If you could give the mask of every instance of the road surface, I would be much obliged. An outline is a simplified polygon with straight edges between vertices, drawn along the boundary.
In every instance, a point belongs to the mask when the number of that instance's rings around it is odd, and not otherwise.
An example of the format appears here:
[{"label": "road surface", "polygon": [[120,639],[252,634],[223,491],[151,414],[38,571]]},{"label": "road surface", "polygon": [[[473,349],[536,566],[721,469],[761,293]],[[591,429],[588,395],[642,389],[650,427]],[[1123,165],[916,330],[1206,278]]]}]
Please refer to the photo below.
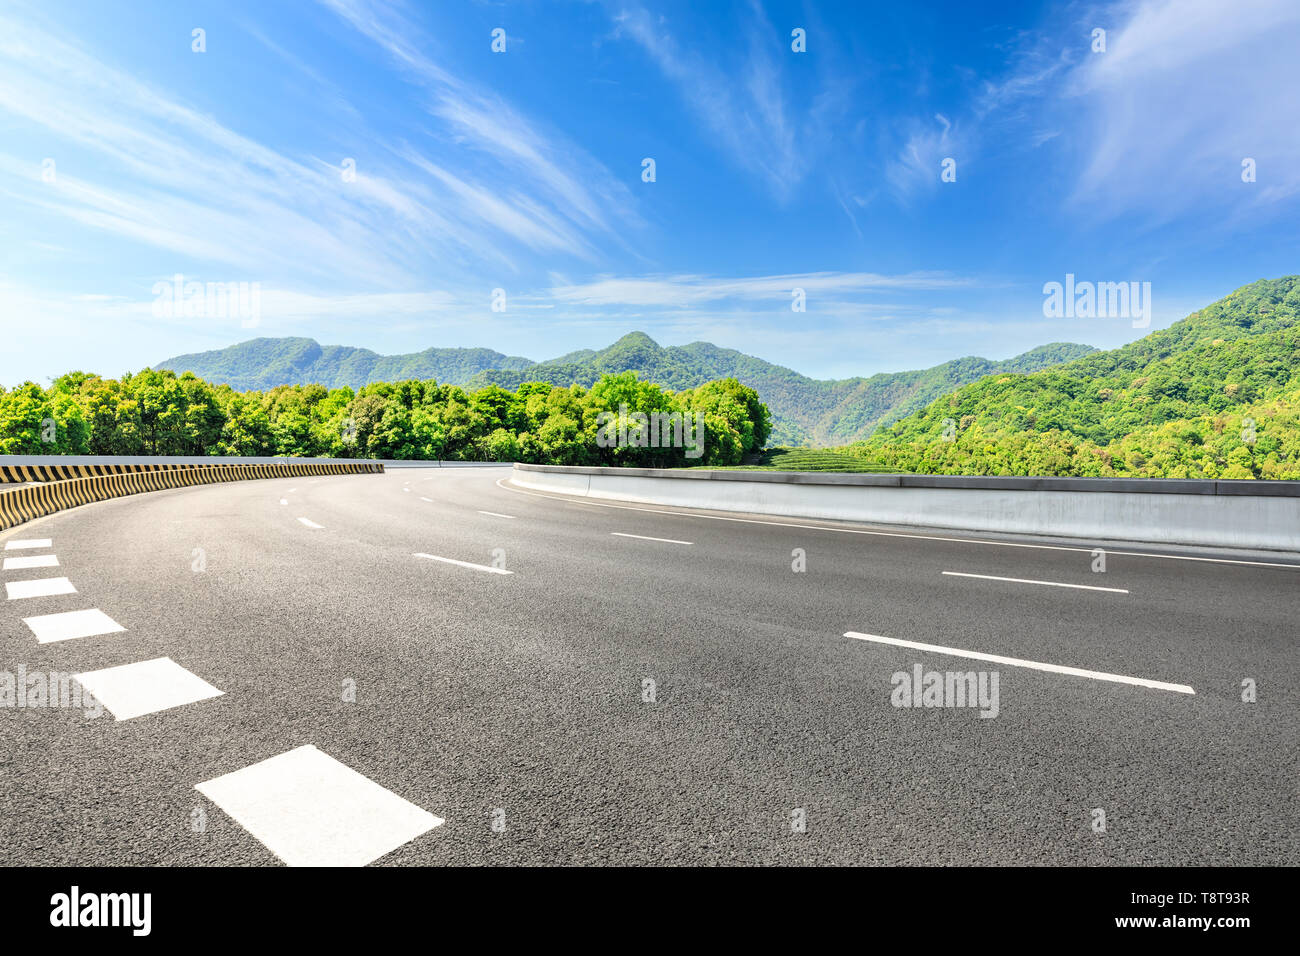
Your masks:
[{"label": "road surface", "polygon": [[[393,469],[383,475],[263,480],[177,489],[92,504],[0,533],[3,558],[56,558],[5,566],[5,586],[64,577],[75,592],[4,600],[0,671],[112,673],[102,700],[127,718],[29,706],[0,709],[0,863],[52,865],[274,865],[280,861],[409,864],[1297,864],[1296,768],[1300,723],[1300,568],[1283,558],[1216,560],[1149,547],[1108,548],[1102,574],[1091,542],[1020,543],[800,520],[711,516],[542,496],[504,487],[505,469]],[[898,707],[895,674],[910,675],[921,671],[997,673],[996,717],[990,706]],[[1243,681],[1255,681],[1257,700],[1243,701]]]}]

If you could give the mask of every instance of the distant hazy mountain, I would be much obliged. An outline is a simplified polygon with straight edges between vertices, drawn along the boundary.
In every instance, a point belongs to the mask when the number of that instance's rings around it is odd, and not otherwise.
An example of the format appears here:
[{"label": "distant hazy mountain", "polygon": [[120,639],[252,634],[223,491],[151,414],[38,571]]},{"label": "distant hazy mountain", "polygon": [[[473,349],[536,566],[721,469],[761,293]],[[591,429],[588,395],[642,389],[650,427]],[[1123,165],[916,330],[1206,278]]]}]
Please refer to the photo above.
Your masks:
[{"label": "distant hazy mountain", "polygon": [[602,351],[577,353],[517,370],[494,370],[478,373],[467,383],[470,387],[493,383],[513,389],[526,380],[591,386],[602,374],[634,370],[643,378],[674,389],[689,388],[713,379],[733,377],[756,389],[772,411],[774,422],[771,444],[839,444],[867,437],[878,425],[890,423],[921,408],[959,386],[993,373],[1036,371],[1095,351],[1090,345],[1051,343],[1000,363],[977,357],[960,358],[926,370],[891,373],[840,380],[815,380],[741,352],[702,342],[663,348],[643,333],[634,331]]},{"label": "distant hazy mountain", "polygon": [[286,384],[321,384],[331,388],[349,386],[355,389],[371,382],[432,378],[444,383],[463,384],[476,373],[489,369],[519,370],[534,364],[531,360],[482,348],[432,348],[416,353],[385,357],[367,349],[342,346],[322,346],[311,338],[257,338],[219,350],[178,356],[158,364],[156,368],[191,372],[208,381],[241,390],[263,390]]},{"label": "distant hazy mountain", "polygon": [[878,427],[913,413],[955,388],[994,373],[1033,372],[1095,352],[1091,346],[1055,342],[999,363],[978,357],[960,358],[929,369],[830,381],[816,380],[743,353],[702,342],[663,348],[642,332],[631,332],[601,351],[583,350],[540,363],[483,349],[432,349],[408,355],[382,356],[368,350],[335,346],[323,347],[306,338],[256,339],[221,350],[171,358],[156,367],[179,372],[189,370],[204,379],[242,389],[266,389],[280,384],[309,383],[357,388],[370,382],[431,378],[472,388],[494,383],[513,390],[526,380],[590,386],[604,374],[634,371],[641,377],[676,390],[731,376],[756,389],[774,414],[773,444],[840,444],[864,438]]}]

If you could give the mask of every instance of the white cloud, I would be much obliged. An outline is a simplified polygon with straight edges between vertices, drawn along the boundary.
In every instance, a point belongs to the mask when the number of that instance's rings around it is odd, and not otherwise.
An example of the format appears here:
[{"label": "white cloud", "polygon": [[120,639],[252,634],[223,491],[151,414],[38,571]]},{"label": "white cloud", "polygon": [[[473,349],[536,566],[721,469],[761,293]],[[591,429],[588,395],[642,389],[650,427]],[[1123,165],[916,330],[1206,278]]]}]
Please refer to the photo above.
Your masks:
[{"label": "white cloud", "polygon": [[[1079,117],[1070,136],[1087,155],[1074,198],[1102,218],[1134,210],[1160,222],[1195,209],[1235,207],[1237,215],[1253,214],[1268,204],[1300,193],[1300,124],[1296,124],[1296,91],[1300,86],[1300,5],[1293,0],[1143,0],[1123,6],[1123,14],[1108,32],[1106,53],[1089,54],[1071,74],[1069,90],[1075,98],[1062,106]],[[1248,157],[1258,160],[1258,183],[1246,185],[1240,178],[1242,159]]]}]

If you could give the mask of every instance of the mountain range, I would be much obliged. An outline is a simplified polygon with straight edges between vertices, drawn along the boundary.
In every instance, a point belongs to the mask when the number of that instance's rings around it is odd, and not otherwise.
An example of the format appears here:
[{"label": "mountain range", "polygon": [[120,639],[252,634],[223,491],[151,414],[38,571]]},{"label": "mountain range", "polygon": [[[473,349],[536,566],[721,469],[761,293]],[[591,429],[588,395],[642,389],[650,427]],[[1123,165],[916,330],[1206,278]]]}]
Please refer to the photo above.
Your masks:
[{"label": "mountain range", "polygon": [[756,389],[773,414],[772,444],[818,446],[853,442],[923,408],[941,396],[988,375],[1034,372],[1096,352],[1090,345],[1052,342],[1002,362],[968,356],[925,369],[837,380],[817,380],[744,353],[703,342],[664,348],[643,332],[630,332],[603,350],[580,350],[541,363],[483,348],[431,348],[418,353],[384,356],[366,349],[343,346],[322,346],[310,338],[258,338],[213,351],[178,356],[159,363],[155,368],[191,372],[208,381],[241,390],[265,390],[279,385],[318,383],[330,388],[347,386],[356,389],[371,382],[427,378],[472,389],[494,384],[513,390],[525,381],[545,381],[557,385],[593,385],[603,374],[635,371],[640,377],[677,391],[730,376]]},{"label": "mountain range", "polygon": [[1253,282],[1177,322],[1118,349],[1102,351],[1028,375],[995,375],[955,388],[929,405],[876,432],[859,450],[895,469],[930,473],[1122,475],[1181,478],[1300,478],[1300,275]]}]

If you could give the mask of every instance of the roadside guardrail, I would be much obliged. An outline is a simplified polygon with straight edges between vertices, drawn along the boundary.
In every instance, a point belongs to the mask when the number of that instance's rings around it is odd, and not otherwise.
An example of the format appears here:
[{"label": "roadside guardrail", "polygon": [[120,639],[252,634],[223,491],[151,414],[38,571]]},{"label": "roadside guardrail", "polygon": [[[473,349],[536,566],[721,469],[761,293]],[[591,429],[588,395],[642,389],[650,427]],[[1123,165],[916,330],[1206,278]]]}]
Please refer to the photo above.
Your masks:
[{"label": "roadside guardrail", "polygon": [[266,459],[100,459],[76,456],[42,456],[34,459],[0,455],[0,483],[35,482],[0,493],[0,531],[48,514],[96,501],[171,488],[240,480],[322,475],[383,473],[382,463],[360,460]]},{"label": "roadside guardrail", "polygon": [[523,488],[591,498],[723,511],[973,531],[1214,547],[1300,552],[1300,481],[997,477],[581,467],[515,464],[510,484]]}]

